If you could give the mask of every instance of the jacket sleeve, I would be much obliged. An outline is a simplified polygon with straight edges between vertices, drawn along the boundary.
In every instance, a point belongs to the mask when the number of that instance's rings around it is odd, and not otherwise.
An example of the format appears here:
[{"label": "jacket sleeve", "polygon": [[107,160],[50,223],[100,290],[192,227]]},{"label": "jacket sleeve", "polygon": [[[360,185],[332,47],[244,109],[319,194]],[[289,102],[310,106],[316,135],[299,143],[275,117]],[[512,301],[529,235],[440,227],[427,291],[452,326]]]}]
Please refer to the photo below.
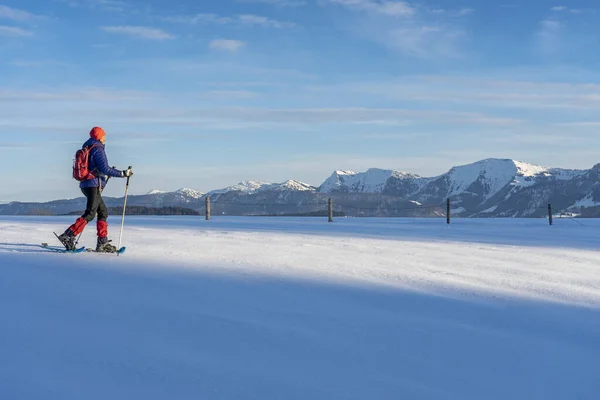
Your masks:
[{"label": "jacket sleeve", "polygon": [[122,177],[122,171],[110,167],[105,151],[101,148],[96,148],[94,152],[94,156],[96,164],[97,169],[101,174],[113,177]]}]

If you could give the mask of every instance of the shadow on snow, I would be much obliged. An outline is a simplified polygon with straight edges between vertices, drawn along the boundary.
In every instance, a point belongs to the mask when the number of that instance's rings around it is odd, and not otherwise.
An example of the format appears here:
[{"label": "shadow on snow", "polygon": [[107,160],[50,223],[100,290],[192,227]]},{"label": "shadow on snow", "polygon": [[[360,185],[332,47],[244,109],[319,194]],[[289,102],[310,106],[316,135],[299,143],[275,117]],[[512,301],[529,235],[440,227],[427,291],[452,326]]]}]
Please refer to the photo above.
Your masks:
[{"label": "shadow on snow", "polygon": [[600,310],[546,303],[509,300],[466,301],[404,291],[362,287],[280,277],[259,277],[242,273],[177,269],[172,266],[85,255],[81,256],[1,253],[0,262],[0,315],[4,324],[0,333],[0,391],[5,398],[118,399],[197,399],[367,399],[593,399],[600,391],[597,375],[600,352]]}]

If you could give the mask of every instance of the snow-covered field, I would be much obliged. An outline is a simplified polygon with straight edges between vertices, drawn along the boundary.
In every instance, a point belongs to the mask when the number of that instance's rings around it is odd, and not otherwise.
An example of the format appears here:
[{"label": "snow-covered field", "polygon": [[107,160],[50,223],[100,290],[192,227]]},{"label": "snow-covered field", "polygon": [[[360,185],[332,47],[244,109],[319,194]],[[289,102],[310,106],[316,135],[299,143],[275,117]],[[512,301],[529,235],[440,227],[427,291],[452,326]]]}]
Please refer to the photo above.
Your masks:
[{"label": "snow-covered field", "polygon": [[[337,219],[332,225],[320,218],[214,218],[210,221],[189,217],[127,217],[124,238],[126,255],[68,254],[49,253],[37,245],[42,242],[56,243],[52,231],[61,232],[75,219],[59,217],[0,217],[0,399],[12,399],[525,399],[598,399],[600,384],[600,221],[557,219],[552,227],[544,220],[455,220],[448,227],[442,219]],[[81,243],[93,247],[95,224],[89,225]],[[111,219],[111,237],[118,241],[120,217]]]}]

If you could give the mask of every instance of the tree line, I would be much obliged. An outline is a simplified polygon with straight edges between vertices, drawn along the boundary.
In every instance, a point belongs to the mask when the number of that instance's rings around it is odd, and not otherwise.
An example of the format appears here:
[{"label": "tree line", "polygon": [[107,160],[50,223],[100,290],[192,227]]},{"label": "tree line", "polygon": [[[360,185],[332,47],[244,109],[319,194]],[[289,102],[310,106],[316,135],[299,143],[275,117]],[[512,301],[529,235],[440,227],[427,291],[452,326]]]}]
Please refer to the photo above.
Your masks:
[{"label": "tree line", "polygon": [[[200,212],[189,208],[173,206],[156,207],[136,206],[127,206],[125,215],[160,216],[177,215],[200,216]],[[108,210],[110,215],[122,215],[123,211],[123,207],[109,207]],[[83,214],[83,211],[76,211],[66,214],[69,215],[79,215]]]}]

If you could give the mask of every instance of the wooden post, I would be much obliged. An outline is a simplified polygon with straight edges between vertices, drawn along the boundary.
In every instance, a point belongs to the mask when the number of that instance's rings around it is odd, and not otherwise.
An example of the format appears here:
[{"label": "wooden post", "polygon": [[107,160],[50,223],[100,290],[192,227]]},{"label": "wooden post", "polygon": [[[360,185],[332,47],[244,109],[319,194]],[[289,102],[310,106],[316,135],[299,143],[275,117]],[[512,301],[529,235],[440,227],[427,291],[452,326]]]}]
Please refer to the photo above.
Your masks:
[{"label": "wooden post", "polygon": [[449,199],[448,197],[447,202],[447,224],[450,224],[451,216],[451,211],[450,213],[451,207],[450,197]]},{"label": "wooden post", "polygon": [[206,206],[205,204],[206,212],[206,219],[207,221],[210,220],[211,209],[210,208],[210,198],[208,195],[205,199]]},{"label": "wooden post", "polygon": [[333,203],[331,198],[329,198],[328,203],[329,218],[328,222],[333,222]]},{"label": "wooden post", "polygon": [[550,226],[551,225],[553,224],[552,213],[552,208],[551,204],[548,204],[549,221]]}]

